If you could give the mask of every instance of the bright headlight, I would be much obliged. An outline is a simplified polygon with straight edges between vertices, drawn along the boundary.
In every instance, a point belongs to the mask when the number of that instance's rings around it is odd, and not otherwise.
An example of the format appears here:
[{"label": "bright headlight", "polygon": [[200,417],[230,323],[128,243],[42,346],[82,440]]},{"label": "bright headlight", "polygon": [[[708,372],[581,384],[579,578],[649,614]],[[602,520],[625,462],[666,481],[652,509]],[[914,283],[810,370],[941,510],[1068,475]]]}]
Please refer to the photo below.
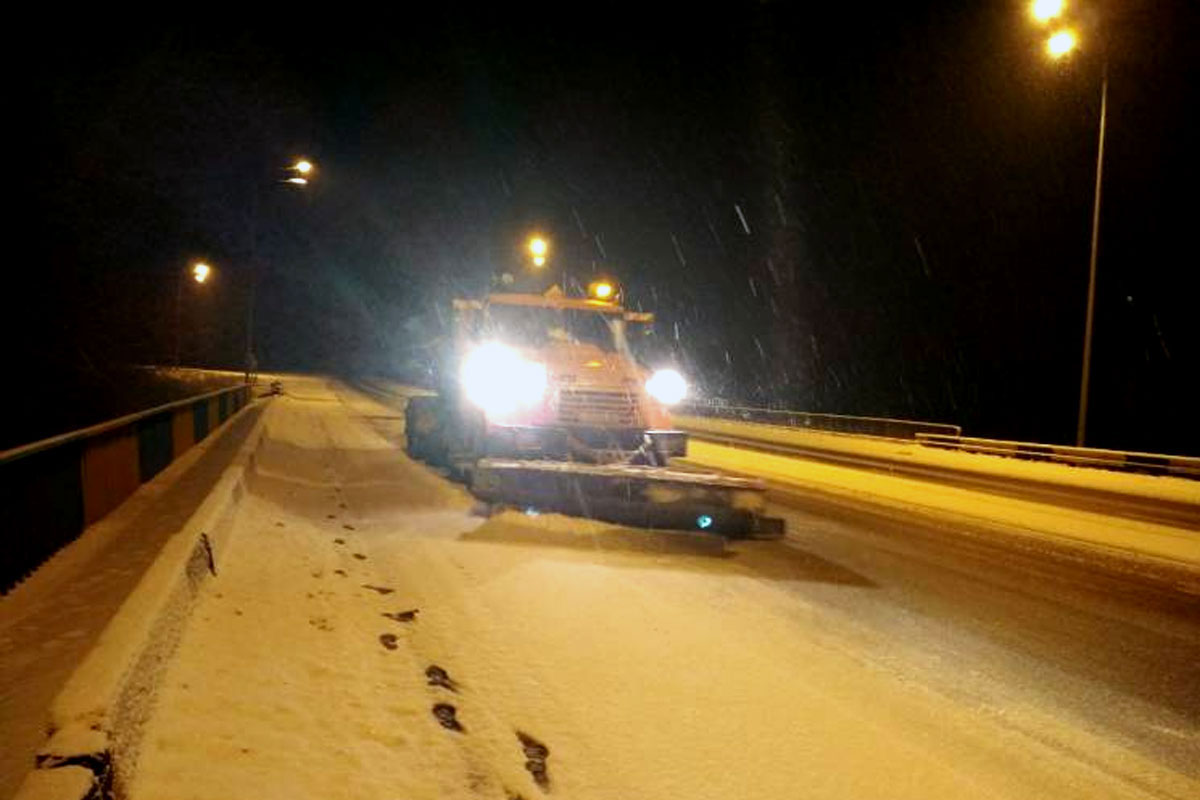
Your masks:
[{"label": "bright headlight", "polygon": [[655,372],[646,384],[646,391],[658,401],[666,405],[673,405],[683,400],[687,392],[687,385],[680,373],[672,369],[664,369]]},{"label": "bright headlight", "polygon": [[547,383],[547,374],[544,365],[526,361],[514,350],[504,345],[493,342],[481,346],[468,355],[462,367],[461,378],[463,387],[469,400],[482,409],[490,416],[501,416],[511,413],[521,407],[536,405],[543,397]]}]

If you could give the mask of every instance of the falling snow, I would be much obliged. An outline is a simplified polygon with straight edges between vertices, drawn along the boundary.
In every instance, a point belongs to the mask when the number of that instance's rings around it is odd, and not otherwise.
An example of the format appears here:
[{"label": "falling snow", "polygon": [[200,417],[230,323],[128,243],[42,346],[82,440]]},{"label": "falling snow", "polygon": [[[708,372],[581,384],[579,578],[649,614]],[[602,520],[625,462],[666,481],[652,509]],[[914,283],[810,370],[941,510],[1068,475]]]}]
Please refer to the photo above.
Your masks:
[{"label": "falling snow", "polygon": [[743,229],[746,235],[751,235],[751,230],[740,206],[741,205],[735,204],[734,208]]},{"label": "falling snow", "polygon": [[676,236],[672,233],[670,237],[674,247],[675,253],[681,265],[682,266],[686,267],[687,263],[680,245]]}]

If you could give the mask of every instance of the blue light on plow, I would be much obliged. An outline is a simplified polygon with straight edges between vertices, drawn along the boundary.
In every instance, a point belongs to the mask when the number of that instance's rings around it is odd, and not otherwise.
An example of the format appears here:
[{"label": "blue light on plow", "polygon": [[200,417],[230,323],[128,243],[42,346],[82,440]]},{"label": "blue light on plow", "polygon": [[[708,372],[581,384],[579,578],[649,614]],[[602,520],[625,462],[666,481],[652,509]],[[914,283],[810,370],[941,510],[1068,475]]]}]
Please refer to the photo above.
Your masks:
[{"label": "blue light on plow", "polygon": [[704,514],[699,516],[696,521],[697,527],[702,530],[710,528],[713,524],[714,520],[712,516]]}]

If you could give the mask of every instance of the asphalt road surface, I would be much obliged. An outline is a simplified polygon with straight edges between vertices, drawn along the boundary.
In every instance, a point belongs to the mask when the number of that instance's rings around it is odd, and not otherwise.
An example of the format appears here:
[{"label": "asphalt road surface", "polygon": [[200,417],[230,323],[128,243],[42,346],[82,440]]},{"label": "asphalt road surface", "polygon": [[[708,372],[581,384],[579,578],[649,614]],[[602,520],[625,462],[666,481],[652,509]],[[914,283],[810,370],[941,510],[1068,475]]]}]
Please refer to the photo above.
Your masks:
[{"label": "asphalt road surface", "polygon": [[775,498],[791,532],[784,541],[726,543],[706,536],[629,531],[594,522],[508,512],[484,518],[461,488],[402,453],[402,400],[315,379],[293,381],[267,411],[268,438],[217,578],[208,583],[163,684],[129,791],[130,798],[321,797],[667,798],[1200,797],[1200,587],[1182,574],[1145,571],[1136,563],[926,518],[917,519],[795,493]]}]

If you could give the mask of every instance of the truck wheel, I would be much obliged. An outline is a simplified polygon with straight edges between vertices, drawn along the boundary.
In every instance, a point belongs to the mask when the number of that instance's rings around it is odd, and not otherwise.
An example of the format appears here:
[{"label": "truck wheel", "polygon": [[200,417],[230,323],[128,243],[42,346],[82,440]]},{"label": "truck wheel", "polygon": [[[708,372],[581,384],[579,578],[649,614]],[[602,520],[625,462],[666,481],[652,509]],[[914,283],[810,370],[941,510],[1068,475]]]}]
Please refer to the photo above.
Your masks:
[{"label": "truck wheel", "polygon": [[405,423],[406,449],[409,456],[433,465],[440,465],[445,461],[446,451],[444,427],[439,398],[422,396],[410,398],[405,408]]},{"label": "truck wheel", "polygon": [[484,419],[481,415],[468,415],[458,418],[458,425],[453,432],[447,431],[443,438],[446,449],[446,463],[452,480],[471,487],[476,461],[487,454],[484,430]]}]

